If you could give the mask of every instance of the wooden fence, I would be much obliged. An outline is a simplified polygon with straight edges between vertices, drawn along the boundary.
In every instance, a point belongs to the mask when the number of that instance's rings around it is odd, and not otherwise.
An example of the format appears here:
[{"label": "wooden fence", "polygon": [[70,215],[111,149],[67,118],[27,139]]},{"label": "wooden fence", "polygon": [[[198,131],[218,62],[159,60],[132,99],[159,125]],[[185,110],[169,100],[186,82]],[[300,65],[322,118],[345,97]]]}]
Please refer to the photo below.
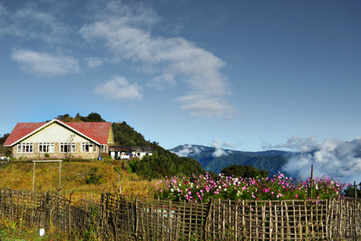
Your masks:
[{"label": "wooden fence", "polygon": [[282,240],[361,240],[361,200],[351,199],[325,200],[246,201],[231,201],[213,200],[208,203],[195,203],[164,201],[158,201],[146,202],[137,200],[131,202],[123,199],[118,195],[107,193],[102,194],[99,201],[84,200],[74,203],[55,193],[37,193],[8,190],[0,190],[0,218],[6,218],[28,226],[51,228],[63,233],[88,239],[92,236],[104,240],[238,240],[261,240],[265,241]]}]

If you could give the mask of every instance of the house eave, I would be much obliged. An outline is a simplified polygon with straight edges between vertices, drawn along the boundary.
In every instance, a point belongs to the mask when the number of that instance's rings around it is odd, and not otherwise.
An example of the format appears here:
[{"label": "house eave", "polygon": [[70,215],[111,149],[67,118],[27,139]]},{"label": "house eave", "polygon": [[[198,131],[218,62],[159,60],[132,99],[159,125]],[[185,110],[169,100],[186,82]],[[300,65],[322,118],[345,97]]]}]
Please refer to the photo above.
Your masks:
[{"label": "house eave", "polygon": [[87,139],[100,146],[101,144],[97,141],[85,135],[72,127],[61,121],[57,119],[53,119],[52,121],[46,123],[28,134],[21,138],[8,145],[4,145],[4,147],[12,147],[17,144],[23,140],[27,138],[44,128],[50,125],[55,122],[71,130],[81,136]]}]

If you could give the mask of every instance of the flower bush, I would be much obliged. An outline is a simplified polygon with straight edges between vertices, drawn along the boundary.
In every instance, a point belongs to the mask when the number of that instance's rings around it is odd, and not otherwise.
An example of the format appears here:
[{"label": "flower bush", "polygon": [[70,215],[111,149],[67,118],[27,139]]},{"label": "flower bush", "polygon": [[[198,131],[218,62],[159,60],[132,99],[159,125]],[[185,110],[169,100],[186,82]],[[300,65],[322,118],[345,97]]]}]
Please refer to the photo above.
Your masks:
[{"label": "flower bush", "polygon": [[176,177],[165,179],[161,188],[156,192],[156,198],[178,201],[185,200],[195,202],[206,202],[212,199],[243,200],[267,200],[314,199],[327,199],[336,197],[340,195],[345,186],[343,184],[336,182],[329,178],[316,179],[312,181],[308,180],[301,182],[297,182],[281,173],[272,177],[258,178],[236,178],[225,176],[221,174],[214,178],[207,173],[196,177],[184,177],[180,178]]}]

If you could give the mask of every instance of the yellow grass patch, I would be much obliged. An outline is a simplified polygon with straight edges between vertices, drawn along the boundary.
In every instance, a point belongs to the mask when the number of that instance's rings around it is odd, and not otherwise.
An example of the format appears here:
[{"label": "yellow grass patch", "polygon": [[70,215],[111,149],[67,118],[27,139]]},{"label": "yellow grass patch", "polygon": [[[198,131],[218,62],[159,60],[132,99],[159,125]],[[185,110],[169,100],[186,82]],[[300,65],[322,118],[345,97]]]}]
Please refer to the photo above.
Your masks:
[{"label": "yellow grass patch", "polygon": [[[62,181],[61,192],[67,197],[72,197],[72,200],[87,199],[99,200],[101,192],[117,192],[121,189],[121,194],[128,199],[134,199],[137,197],[141,199],[152,199],[159,181],[155,180],[151,181],[144,180],[136,175],[128,172],[120,168],[121,166],[119,162],[103,161],[91,161],[89,162],[63,162],[62,167]],[[28,162],[13,162],[5,167],[0,168],[0,189],[32,190],[32,186],[33,164]],[[55,191],[58,189],[58,180],[59,176],[57,163],[36,164],[36,173],[35,190],[40,192]],[[114,170],[115,166],[119,168],[121,173],[120,178],[118,173]],[[97,181],[92,183],[92,172]]]}]

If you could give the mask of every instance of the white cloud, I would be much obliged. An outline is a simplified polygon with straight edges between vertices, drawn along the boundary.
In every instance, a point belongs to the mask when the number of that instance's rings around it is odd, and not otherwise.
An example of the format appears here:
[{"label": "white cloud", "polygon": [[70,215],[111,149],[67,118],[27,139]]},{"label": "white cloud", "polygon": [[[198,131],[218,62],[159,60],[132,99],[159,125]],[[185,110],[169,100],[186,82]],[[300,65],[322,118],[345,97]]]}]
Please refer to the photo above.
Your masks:
[{"label": "white cloud", "polygon": [[7,10],[6,9],[2,4],[1,2],[0,4],[0,16],[2,16],[2,17],[6,15],[7,15]]},{"label": "white cloud", "polygon": [[61,21],[60,21],[53,15],[51,13],[42,11],[35,7],[35,5],[27,6],[20,8],[15,11],[10,11],[0,4],[0,35],[8,35],[12,36],[21,37],[25,39],[35,39],[44,41],[49,42],[62,42],[69,33],[70,27],[66,25]]},{"label": "white cloud", "polygon": [[235,111],[234,111],[233,107],[228,104],[225,100],[220,97],[204,94],[198,94],[194,93],[196,94],[192,94],[180,97],[176,99],[181,105],[181,109],[190,111],[191,114],[197,116],[197,115],[212,116],[222,116],[226,118],[231,118]]},{"label": "white cloud", "polygon": [[173,74],[169,73],[164,73],[162,74],[157,76],[152,79],[148,85],[148,86],[153,87],[159,90],[162,90],[170,86],[175,86],[176,84],[176,80]]},{"label": "white cloud", "polygon": [[123,100],[127,99],[131,100],[142,99],[143,95],[142,95],[140,86],[136,83],[129,83],[129,82],[126,78],[118,76],[115,76],[115,77],[108,81],[96,87],[95,91],[96,93],[105,96],[103,97],[119,100]]},{"label": "white cloud", "polygon": [[215,150],[212,154],[213,157],[218,157],[230,154],[233,152],[228,152],[224,149],[222,148],[231,148],[234,146],[231,143],[227,142],[222,142],[217,140],[213,140],[211,144],[211,146],[215,148]]},{"label": "white cloud", "polygon": [[16,50],[12,52],[11,58],[15,61],[19,63],[24,70],[43,75],[55,76],[56,75],[65,75],[71,73],[77,73],[80,69],[78,61],[75,58],[67,56],[53,55],[46,53],[38,52],[30,50],[23,50],[19,49],[21,50]]},{"label": "white cloud", "polygon": [[289,160],[287,164],[283,168],[284,170],[298,177],[305,179],[309,177],[311,165],[314,164],[314,176],[319,177],[328,176],[344,182],[352,183],[355,180],[359,182],[361,181],[361,139],[353,139],[355,140],[345,142],[336,140],[326,140],[319,142],[313,137],[307,138],[293,137],[284,144],[275,146],[293,148],[291,149],[302,153],[295,156]]},{"label": "white cloud", "polygon": [[201,151],[201,149],[196,146],[190,145],[191,144],[187,144],[183,146],[182,149],[181,149],[176,152],[172,152],[174,153],[181,157],[189,157],[191,155],[196,155],[200,153]]},{"label": "white cloud", "polygon": [[99,66],[103,65],[104,61],[103,59],[94,57],[90,57],[92,58],[88,58],[86,59],[88,67],[93,68],[99,67]]},{"label": "white cloud", "polygon": [[214,157],[218,157],[226,155],[228,155],[228,153],[224,150],[220,148],[216,148],[215,152],[211,155]]},{"label": "white cloud", "polygon": [[299,137],[292,137],[288,139],[286,143],[277,145],[267,145],[263,146],[263,149],[284,149],[294,151],[298,151],[305,152],[313,150],[319,148],[319,143],[315,137],[309,137],[305,138]]},{"label": "white cloud", "polygon": [[[181,82],[185,83],[189,92],[177,99],[183,109],[195,114],[206,115],[226,115],[231,116],[233,112],[233,108],[227,102],[225,98],[230,92],[227,87],[227,81],[221,70],[225,66],[225,62],[210,52],[197,46],[193,43],[181,37],[174,38],[170,38],[154,35],[150,29],[155,23],[159,22],[159,18],[153,11],[143,7],[137,8],[113,1],[106,6],[106,11],[93,22],[82,27],[80,31],[81,35],[86,39],[90,41],[95,40],[101,40],[105,42],[105,46],[115,55],[120,58],[150,67],[156,72],[155,77],[151,78],[158,87]],[[195,99],[197,103],[189,103]]]}]

